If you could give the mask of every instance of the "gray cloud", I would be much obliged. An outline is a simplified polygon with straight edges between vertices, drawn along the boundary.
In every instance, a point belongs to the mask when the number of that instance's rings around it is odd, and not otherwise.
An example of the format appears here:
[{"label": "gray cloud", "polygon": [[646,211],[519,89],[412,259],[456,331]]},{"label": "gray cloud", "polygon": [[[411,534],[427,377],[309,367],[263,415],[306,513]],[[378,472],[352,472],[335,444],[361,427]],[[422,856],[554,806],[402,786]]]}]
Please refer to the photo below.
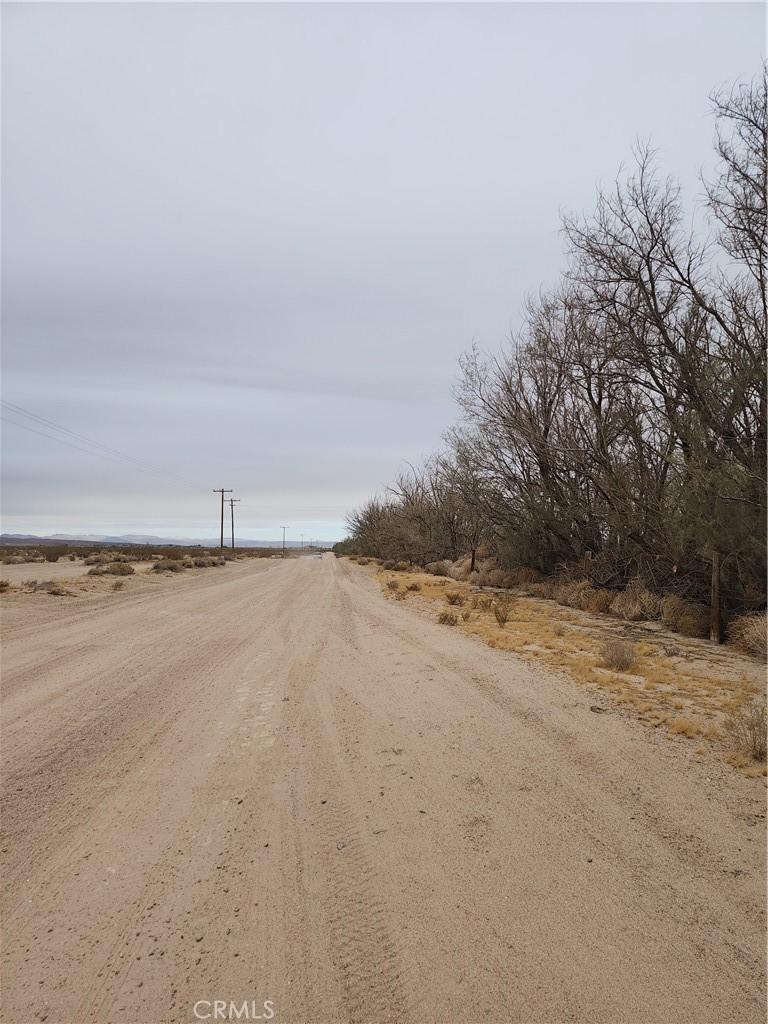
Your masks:
[{"label": "gray cloud", "polygon": [[278,523],[330,537],[340,534],[344,511],[392,477],[401,459],[417,459],[435,446],[455,413],[450,396],[458,354],[475,341],[495,349],[519,320],[523,297],[556,279],[562,264],[559,209],[589,209],[597,180],[610,180],[638,137],[653,137],[665,168],[680,175],[695,196],[700,166],[710,160],[709,89],[758,69],[765,13],[760,4],[615,5],[16,5],[4,6],[3,81],[3,272],[4,398],[160,468],[160,478],[73,449],[5,423],[5,528],[17,531],[122,530],[197,534],[211,522],[212,486],[234,486],[244,499],[240,515],[251,536],[275,536]]}]

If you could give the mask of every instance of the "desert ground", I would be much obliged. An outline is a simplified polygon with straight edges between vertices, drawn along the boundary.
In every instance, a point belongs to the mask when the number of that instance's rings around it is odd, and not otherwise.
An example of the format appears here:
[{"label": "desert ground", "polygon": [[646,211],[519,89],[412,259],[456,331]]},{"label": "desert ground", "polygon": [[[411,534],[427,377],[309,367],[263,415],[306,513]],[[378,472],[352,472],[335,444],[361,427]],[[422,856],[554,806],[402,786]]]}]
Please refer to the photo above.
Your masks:
[{"label": "desert ground", "polygon": [[[12,585],[21,585],[30,580],[35,580],[39,583],[72,579],[76,579],[87,575],[92,566],[86,565],[83,559],[79,559],[73,562],[61,558],[58,562],[27,563],[10,565],[0,565],[0,580],[6,580]],[[150,568],[153,563],[147,562],[132,563],[136,572]]]},{"label": "desert ground", "polygon": [[691,745],[634,721],[608,702],[596,714],[594,694],[551,668],[432,622],[405,603],[389,600],[364,568],[329,556],[234,562],[225,567],[158,578],[142,573],[114,593],[104,581],[74,598],[19,592],[3,595],[3,1022],[125,1023],[194,1022],[218,1000],[273,1004],[276,1021],[343,1021],[697,1024],[764,1021],[765,783],[693,754]]}]

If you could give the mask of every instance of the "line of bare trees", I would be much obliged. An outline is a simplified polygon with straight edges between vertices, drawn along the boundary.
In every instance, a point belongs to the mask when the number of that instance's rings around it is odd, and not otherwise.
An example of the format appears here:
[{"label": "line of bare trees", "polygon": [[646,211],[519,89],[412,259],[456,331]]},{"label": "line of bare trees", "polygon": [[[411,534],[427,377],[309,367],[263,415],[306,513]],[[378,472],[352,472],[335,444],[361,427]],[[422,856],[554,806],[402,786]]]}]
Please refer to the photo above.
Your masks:
[{"label": "line of bare trees", "polygon": [[422,563],[460,557],[487,545],[505,567],[531,566],[547,574],[576,565],[599,586],[620,588],[636,577],[657,591],[672,590],[700,599],[708,592],[711,552],[722,552],[724,596],[732,607],[757,608],[765,604],[766,546],[766,69],[754,81],[713,96],[718,174],[704,182],[704,201],[691,217],[684,212],[679,184],[659,173],[652,150],[639,147],[632,171],[622,175],[611,190],[599,192],[593,215],[563,221],[570,257],[568,271],[556,289],[529,302],[523,328],[503,355],[491,358],[473,350],[462,360],[457,395],[464,419],[447,435],[445,451],[399,477],[384,497],[373,499],[349,516],[349,551]]}]

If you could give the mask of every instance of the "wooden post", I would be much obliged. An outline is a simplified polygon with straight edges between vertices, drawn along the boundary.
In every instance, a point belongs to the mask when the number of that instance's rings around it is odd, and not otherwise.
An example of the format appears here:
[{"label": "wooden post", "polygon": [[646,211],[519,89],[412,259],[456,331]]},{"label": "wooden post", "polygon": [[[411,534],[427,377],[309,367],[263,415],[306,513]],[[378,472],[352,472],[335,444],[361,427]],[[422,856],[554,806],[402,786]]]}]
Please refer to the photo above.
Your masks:
[{"label": "wooden post", "polygon": [[716,550],[712,552],[712,566],[711,589],[710,612],[710,639],[712,643],[721,644],[721,616],[720,593],[720,564],[721,556],[719,551]]}]

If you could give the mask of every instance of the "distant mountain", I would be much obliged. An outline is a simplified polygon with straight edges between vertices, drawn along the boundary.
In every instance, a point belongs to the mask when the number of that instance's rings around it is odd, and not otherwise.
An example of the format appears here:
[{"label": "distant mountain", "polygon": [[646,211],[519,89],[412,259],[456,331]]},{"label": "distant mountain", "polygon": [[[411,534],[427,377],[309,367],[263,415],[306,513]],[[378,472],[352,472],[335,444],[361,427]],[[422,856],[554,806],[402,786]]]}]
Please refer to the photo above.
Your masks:
[{"label": "distant mountain", "polygon": [[[219,546],[219,538],[164,538],[151,535],[87,535],[57,534],[44,536],[0,533],[0,544],[15,544],[22,545],[33,544],[41,546],[62,543],[79,545],[88,544],[105,544],[167,546],[197,546],[212,548]],[[280,548],[283,540],[257,540],[236,538],[237,546],[257,548],[266,547]],[[297,548],[301,547],[301,542],[286,539],[286,547]],[[316,546],[327,548],[332,546],[333,542],[319,541]],[[229,541],[225,535],[225,544]],[[309,542],[305,542],[305,546],[309,546]]]}]

